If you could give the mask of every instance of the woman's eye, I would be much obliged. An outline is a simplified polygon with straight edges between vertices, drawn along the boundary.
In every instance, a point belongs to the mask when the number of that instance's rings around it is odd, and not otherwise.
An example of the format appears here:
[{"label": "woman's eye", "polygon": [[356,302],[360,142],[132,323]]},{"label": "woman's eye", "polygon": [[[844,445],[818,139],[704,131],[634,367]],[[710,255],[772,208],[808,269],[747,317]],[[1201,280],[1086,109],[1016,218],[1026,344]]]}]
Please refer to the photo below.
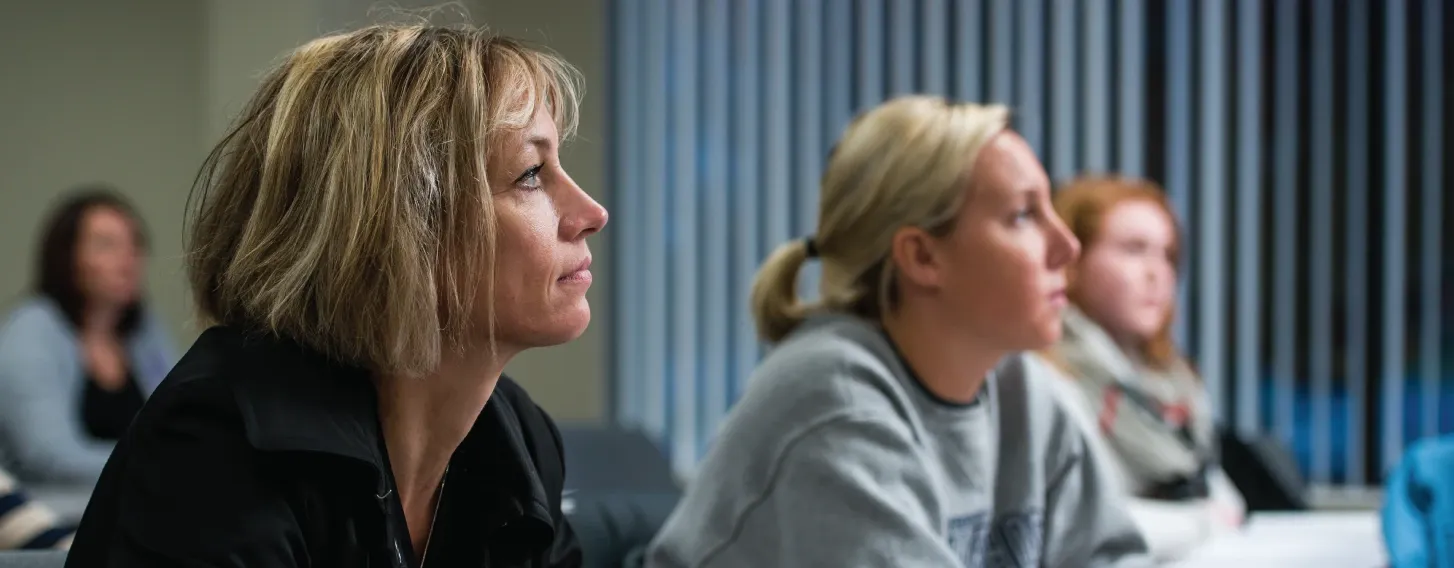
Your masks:
[{"label": "woman's eye", "polygon": [[1024,221],[1034,219],[1037,215],[1038,212],[1034,206],[1028,206],[1020,209],[1015,212],[1012,218],[1014,222],[1018,223]]},{"label": "woman's eye", "polygon": [[539,189],[541,185],[540,175],[543,165],[537,165],[532,167],[523,174],[517,179],[516,184],[521,187],[527,189]]}]

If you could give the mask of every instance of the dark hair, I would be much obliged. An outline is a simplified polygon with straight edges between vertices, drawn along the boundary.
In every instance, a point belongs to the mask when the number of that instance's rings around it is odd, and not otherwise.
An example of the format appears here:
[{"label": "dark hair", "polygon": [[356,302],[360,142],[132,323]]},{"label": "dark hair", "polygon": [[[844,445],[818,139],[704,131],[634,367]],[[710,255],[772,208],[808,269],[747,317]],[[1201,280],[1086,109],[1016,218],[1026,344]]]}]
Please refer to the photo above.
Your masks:
[{"label": "dark hair", "polygon": [[[85,301],[77,281],[76,257],[81,228],[86,214],[98,208],[112,209],[127,217],[132,225],[138,246],[145,250],[147,246],[147,239],[140,220],[131,204],[112,187],[103,185],[90,185],[74,190],[64,197],[54,209],[44,227],[39,252],[36,291],[56,302],[68,320],[79,329],[82,324]],[[143,303],[138,299],[125,309],[118,323],[117,332],[125,337],[137,329],[140,323]]]}]

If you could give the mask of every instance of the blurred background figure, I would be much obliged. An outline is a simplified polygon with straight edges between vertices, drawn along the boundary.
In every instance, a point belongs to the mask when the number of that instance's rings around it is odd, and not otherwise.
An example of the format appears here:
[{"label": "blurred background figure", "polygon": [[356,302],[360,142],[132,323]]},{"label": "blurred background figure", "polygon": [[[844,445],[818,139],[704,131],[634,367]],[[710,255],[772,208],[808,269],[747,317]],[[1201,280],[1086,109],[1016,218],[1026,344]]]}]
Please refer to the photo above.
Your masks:
[{"label": "blurred background figure", "polygon": [[1071,271],[1063,338],[1044,354],[1074,388],[1065,390],[1064,403],[1085,418],[1089,436],[1104,437],[1100,459],[1116,472],[1135,498],[1133,512],[1152,549],[1161,558],[1178,558],[1223,529],[1238,525],[1245,513],[1244,500],[1219,466],[1214,419],[1201,379],[1171,342],[1180,247],[1177,224],[1160,188],[1147,181],[1113,178],[1083,178],[1067,184],[1055,196],[1055,208],[1083,244],[1085,250]]},{"label": "blurred background figure", "polygon": [[116,440],[122,436],[147,396],[176,360],[171,338],[143,304],[143,275],[147,244],[142,224],[129,203],[111,188],[93,187],[76,191],[57,206],[42,231],[34,292],[11,312],[0,329],[0,452],[23,480],[57,484],[87,484],[96,480]]}]

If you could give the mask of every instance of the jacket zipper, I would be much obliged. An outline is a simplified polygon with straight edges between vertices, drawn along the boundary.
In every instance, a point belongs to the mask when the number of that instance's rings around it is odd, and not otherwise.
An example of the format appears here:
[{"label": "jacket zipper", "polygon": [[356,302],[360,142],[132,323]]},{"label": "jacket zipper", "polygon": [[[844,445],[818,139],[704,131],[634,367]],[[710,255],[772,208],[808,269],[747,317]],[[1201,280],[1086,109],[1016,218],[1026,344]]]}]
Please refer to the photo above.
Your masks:
[{"label": "jacket zipper", "polygon": [[443,495],[449,472],[449,465],[447,464],[441,479],[440,485],[437,491],[429,529],[429,534],[426,538],[425,546],[420,557],[420,568],[424,568],[433,539],[438,516],[443,499]]}]

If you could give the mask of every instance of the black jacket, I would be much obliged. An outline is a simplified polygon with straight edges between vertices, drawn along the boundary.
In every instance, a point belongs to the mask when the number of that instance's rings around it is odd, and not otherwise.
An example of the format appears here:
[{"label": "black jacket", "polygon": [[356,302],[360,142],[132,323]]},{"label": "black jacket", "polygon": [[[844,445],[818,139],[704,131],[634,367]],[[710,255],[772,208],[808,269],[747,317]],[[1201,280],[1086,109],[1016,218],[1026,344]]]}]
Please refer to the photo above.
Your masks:
[{"label": "black jacket", "polygon": [[[408,567],[416,565],[380,433],[375,390],[363,371],[339,365],[294,343],[220,327],[206,330],[151,397],[110,458],[84,516],[66,567]],[[560,435],[549,417],[512,381],[504,377],[451,460],[425,567],[574,567],[583,562],[575,537],[560,509],[564,470]]]}]

